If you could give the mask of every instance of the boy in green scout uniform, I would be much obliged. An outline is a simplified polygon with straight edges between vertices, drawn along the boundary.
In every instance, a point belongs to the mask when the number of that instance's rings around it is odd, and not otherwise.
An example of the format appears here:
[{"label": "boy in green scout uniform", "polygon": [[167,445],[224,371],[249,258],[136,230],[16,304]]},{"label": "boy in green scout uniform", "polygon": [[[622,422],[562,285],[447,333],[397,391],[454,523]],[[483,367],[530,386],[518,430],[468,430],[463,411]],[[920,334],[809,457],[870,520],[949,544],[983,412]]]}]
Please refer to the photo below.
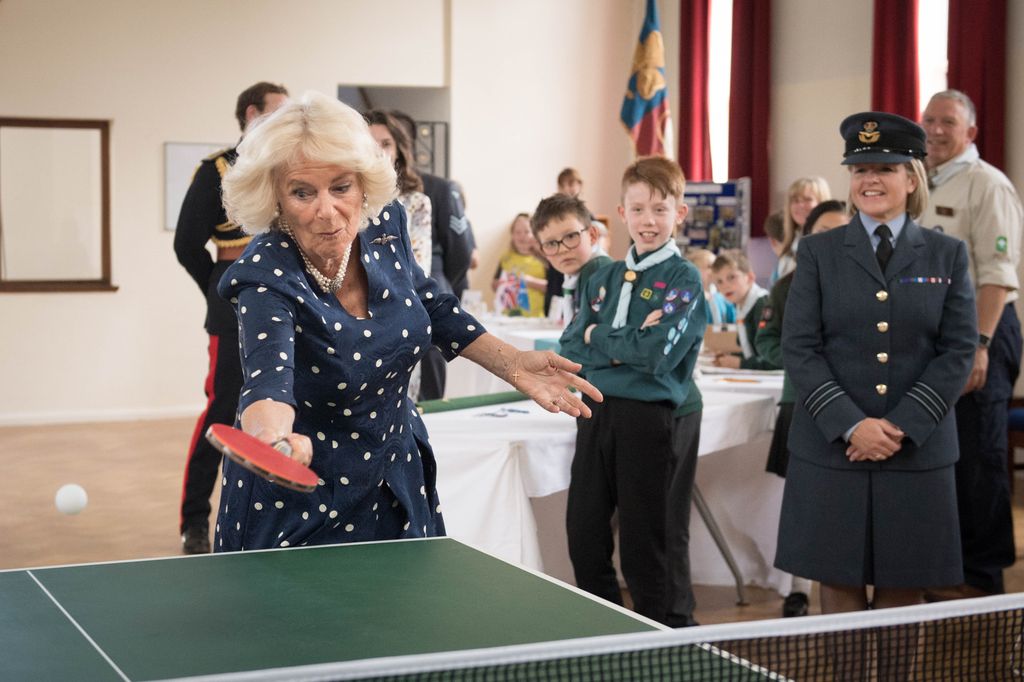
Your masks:
[{"label": "boy in green scout uniform", "polygon": [[756,284],[754,273],[746,256],[740,252],[728,252],[718,255],[711,267],[714,281],[720,293],[736,307],[736,316],[739,324],[738,333],[738,341],[742,349],[742,353],[718,353],[713,361],[716,366],[735,369],[776,370],[781,368],[781,364],[773,363],[758,355],[754,343],[763,308],[768,299],[768,292]]},{"label": "boy in green scout uniform", "polygon": [[570,553],[578,586],[611,602],[623,603],[612,558],[614,543],[610,518],[618,509],[621,567],[637,613],[674,627],[692,625],[694,602],[689,578],[688,551],[689,510],[697,456],[701,405],[691,377],[706,325],[706,309],[699,271],[682,257],[672,235],[688,211],[683,199],[684,177],[677,163],[660,157],[643,157],[628,167],[623,175],[620,214],[633,241],[625,261],[612,263],[591,276],[582,293],[580,310],[560,340],[563,355],[583,365],[580,374],[600,389],[606,398],[602,404],[587,402],[594,414],[590,420],[579,420],[568,502],[567,527]]},{"label": "boy in green scout uniform", "polygon": [[580,307],[580,295],[590,275],[613,261],[600,247],[597,230],[591,221],[589,210],[578,197],[562,193],[558,193],[542,200],[538,205],[531,219],[531,228],[542,252],[553,268],[563,275],[561,294],[562,300],[562,320],[566,325],[571,321]]}]

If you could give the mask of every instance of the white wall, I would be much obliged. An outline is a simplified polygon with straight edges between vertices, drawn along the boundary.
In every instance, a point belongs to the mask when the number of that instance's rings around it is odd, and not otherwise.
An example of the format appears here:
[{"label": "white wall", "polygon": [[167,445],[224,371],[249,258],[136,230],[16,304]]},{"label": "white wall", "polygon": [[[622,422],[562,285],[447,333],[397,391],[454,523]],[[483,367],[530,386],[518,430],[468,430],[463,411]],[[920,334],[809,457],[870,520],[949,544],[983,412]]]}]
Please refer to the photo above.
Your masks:
[{"label": "white wall", "polygon": [[[441,86],[446,79],[445,6],[443,0],[342,2],[309,0],[299,3],[253,0],[245,3],[190,0],[162,3],[127,0],[3,0],[0,9],[0,114],[10,116],[97,118],[112,120],[112,264],[117,293],[77,294],[0,294],[0,423],[197,413],[204,399],[201,391],[206,363],[203,298],[172,255],[172,233],[163,230],[162,144],[166,141],[234,141],[239,134],[233,115],[235,98],[242,89],[259,80],[283,81],[294,94],[311,88],[333,94],[340,81]],[[61,191],[61,187],[42,187],[40,196]]]},{"label": "white wall", "polygon": [[845,200],[848,187],[848,174],[841,165],[843,144],[838,132],[839,123],[849,114],[870,109],[871,42],[873,13],[871,4],[833,0],[818,3],[811,0],[773,0],[771,136],[771,211],[781,208],[789,184],[798,176],[820,175],[829,182],[834,196]]},{"label": "white wall", "polygon": [[1024,90],[1018,85],[1024,81],[1024,16],[1024,3],[1011,1],[1008,5],[1007,77],[1006,151],[1007,155],[1007,166],[1005,170],[1019,192],[1024,191],[1024,127],[1020,124],[1024,115]]},{"label": "white wall", "polygon": [[[632,148],[618,117],[644,12],[643,0],[593,2],[586,0],[522,0],[515,2],[453,0],[451,70],[452,118],[452,176],[463,184],[483,263],[470,279],[473,286],[490,292],[490,281],[501,253],[509,247],[508,226],[517,212],[532,212],[539,200],[557,191],[557,173],[566,166],[577,167],[584,179],[583,197],[594,214],[614,215],[618,199],[618,181],[625,166],[632,158]],[[624,233],[613,219],[613,236]]]}]

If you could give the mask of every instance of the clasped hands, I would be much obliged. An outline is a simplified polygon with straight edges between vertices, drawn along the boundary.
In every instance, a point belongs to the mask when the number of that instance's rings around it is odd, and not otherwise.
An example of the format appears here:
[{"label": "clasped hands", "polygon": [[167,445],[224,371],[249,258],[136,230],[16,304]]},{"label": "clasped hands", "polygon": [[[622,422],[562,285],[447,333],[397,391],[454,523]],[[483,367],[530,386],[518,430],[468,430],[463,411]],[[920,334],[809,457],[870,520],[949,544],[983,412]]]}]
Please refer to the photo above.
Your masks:
[{"label": "clasped hands", "polygon": [[886,419],[882,418],[865,418],[856,427],[850,437],[846,455],[851,462],[870,461],[883,461],[891,457],[902,448],[902,440],[905,435],[903,431]]}]

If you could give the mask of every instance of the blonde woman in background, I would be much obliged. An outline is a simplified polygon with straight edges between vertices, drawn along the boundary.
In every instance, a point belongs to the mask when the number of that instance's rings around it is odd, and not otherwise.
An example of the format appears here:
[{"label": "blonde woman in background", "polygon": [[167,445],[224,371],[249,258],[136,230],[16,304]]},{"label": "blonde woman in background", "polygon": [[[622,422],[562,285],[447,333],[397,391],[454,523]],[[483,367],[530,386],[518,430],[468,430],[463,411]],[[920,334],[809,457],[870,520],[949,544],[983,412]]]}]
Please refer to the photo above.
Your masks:
[{"label": "blonde woman in background", "polygon": [[784,209],[770,215],[765,224],[765,232],[772,243],[772,248],[778,258],[777,264],[769,279],[772,284],[780,278],[793,271],[796,264],[796,245],[808,215],[813,208],[820,203],[831,198],[830,187],[824,178],[817,176],[805,176],[797,179],[790,184]]}]

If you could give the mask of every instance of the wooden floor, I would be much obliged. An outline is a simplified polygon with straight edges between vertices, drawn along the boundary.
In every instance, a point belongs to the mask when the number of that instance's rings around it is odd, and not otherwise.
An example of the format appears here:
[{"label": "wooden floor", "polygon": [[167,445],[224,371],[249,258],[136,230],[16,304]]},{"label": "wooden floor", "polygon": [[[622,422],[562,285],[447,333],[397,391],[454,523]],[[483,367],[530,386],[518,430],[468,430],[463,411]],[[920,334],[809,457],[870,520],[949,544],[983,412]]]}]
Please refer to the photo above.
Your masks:
[{"label": "wooden floor", "polygon": [[[0,453],[6,466],[5,494],[0,497],[0,569],[165,556],[180,553],[178,510],[185,457],[194,424],[190,418],[158,421],[0,428]],[[772,618],[781,616],[782,597],[769,590],[747,588],[749,605],[737,607],[733,587],[697,586],[697,620],[703,624]],[[54,507],[54,494],[65,482],[81,484],[89,494],[89,505],[80,515],[62,515]],[[1018,560],[1024,547],[1024,477],[1018,476],[1014,512],[1017,531]],[[1024,561],[1005,572],[1008,591],[1024,592]],[[812,612],[817,611],[816,600],[812,600]]]}]

